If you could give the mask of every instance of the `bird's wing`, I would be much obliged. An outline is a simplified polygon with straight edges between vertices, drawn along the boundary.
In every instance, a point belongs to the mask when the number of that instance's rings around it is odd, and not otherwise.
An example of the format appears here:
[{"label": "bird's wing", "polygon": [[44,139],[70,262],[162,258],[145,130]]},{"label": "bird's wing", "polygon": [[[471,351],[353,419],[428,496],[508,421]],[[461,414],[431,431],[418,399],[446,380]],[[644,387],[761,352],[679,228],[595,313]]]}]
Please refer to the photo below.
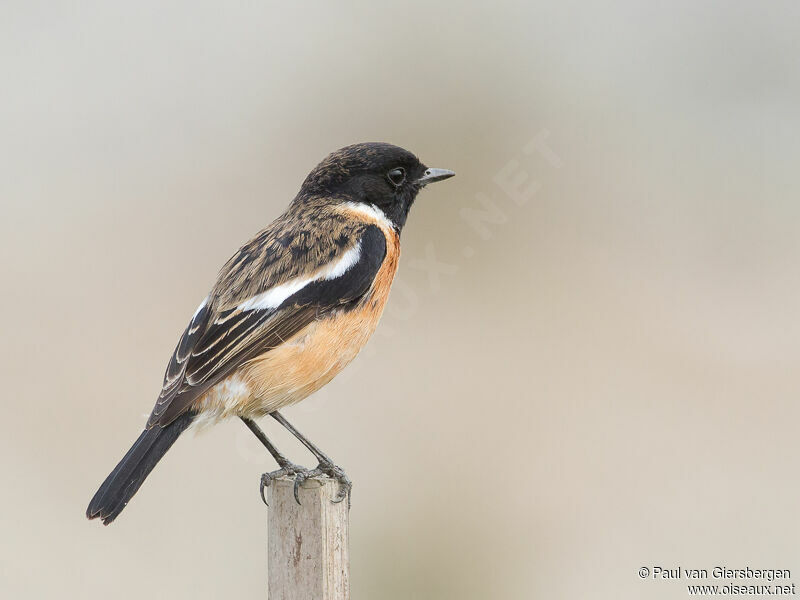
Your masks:
[{"label": "bird's wing", "polygon": [[282,242],[272,239],[286,230],[278,226],[263,232],[234,256],[223,269],[212,293],[197,309],[175,350],[166,371],[162,390],[148,421],[148,427],[167,425],[188,409],[194,400],[245,362],[278,346],[312,322],[330,311],[358,300],[369,290],[386,254],[386,238],[376,225],[348,221],[349,230],[322,228],[326,233],[295,236]]}]

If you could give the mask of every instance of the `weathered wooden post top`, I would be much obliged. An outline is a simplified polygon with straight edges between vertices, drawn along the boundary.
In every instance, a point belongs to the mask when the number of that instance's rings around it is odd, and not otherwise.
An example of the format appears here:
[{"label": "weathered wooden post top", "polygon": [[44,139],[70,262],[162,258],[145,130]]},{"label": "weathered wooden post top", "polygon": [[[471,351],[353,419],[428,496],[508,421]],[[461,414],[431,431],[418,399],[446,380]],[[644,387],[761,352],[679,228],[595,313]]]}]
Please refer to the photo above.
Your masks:
[{"label": "weathered wooden post top", "polygon": [[302,504],[297,504],[294,495],[294,478],[283,477],[272,481],[267,488],[268,518],[268,600],[349,600],[349,510],[347,501],[335,503],[339,484],[335,480],[324,477],[311,478],[302,483],[299,495]]}]

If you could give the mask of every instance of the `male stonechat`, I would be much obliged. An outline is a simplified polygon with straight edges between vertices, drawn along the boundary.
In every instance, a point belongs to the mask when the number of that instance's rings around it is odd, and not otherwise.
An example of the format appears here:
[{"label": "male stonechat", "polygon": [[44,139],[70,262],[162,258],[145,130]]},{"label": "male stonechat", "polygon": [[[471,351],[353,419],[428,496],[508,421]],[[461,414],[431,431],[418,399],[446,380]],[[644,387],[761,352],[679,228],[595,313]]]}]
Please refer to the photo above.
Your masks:
[{"label": "male stonechat", "polygon": [[[295,499],[302,481],[322,474],[339,480],[338,502],[349,497],[351,484],[343,470],[306,438],[277,411],[302,400],[332,380],[357,355],[377,326],[399,263],[400,235],[417,194],[428,184],[454,176],[453,171],[426,167],[410,151],[385,143],[363,143],[346,147],[329,155],[307,177],[286,212],[244,245],[222,268],[210,294],[198,305],[168,364],[161,391],[143,432],[93,497],[86,512],[89,519],[100,518],[106,526],[118,516],[165,453],[186,428],[210,425],[230,417],[240,418],[269,450],[280,468],[261,477],[261,493],[275,476],[295,476]],[[313,469],[302,468],[286,459],[257,426],[253,419],[271,415],[301,441],[320,463]]]}]

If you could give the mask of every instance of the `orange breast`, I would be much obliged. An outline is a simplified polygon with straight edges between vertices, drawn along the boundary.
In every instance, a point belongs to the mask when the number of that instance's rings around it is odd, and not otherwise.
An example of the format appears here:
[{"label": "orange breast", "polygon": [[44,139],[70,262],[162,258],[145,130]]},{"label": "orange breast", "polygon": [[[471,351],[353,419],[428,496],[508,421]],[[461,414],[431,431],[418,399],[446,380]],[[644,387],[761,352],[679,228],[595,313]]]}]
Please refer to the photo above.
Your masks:
[{"label": "orange breast", "polygon": [[[197,403],[196,408],[215,418],[230,416],[261,416],[302,400],[326,384],[353,360],[375,330],[384,309],[399,260],[399,238],[395,231],[386,227],[387,253],[370,290],[355,308],[333,314],[312,323],[277,347],[246,363],[233,374],[212,388]],[[236,390],[237,394],[229,394],[230,390]]]},{"label": "orange breast", "polygon": [[312,323],[280,346],[249,362],[241,369],[241,373],[250,384],[251,398],[244,409],[248,413],[265,414],[302,400],[326,384],[355,358],[375,330],[383,311],[398,264],[399,252],[399,238],[392,230],[391,242],[387,237],[387,255],[371,289],[354,309],[348,310]]}]

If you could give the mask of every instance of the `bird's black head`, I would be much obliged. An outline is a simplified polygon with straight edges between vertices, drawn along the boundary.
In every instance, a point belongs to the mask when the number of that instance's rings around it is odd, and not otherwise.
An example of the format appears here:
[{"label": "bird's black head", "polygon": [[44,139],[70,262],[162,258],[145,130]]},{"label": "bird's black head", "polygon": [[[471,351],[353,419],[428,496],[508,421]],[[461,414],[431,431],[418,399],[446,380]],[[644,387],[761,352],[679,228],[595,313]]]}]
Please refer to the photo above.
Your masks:
[{"label": "bird's black head", "polygon": [[404,225],[410,208],[421,188],[430,183],[451,177],[455,173],[444,169],[431,169],[422,164],[414,154],[397,146],[385,143],[361,143],[345,147],[332,153],[313,169],[304,182],[300,192],[301,197],[329,195],[345,201],[353,201],[375,206],[381,210],[399,231]]}]

